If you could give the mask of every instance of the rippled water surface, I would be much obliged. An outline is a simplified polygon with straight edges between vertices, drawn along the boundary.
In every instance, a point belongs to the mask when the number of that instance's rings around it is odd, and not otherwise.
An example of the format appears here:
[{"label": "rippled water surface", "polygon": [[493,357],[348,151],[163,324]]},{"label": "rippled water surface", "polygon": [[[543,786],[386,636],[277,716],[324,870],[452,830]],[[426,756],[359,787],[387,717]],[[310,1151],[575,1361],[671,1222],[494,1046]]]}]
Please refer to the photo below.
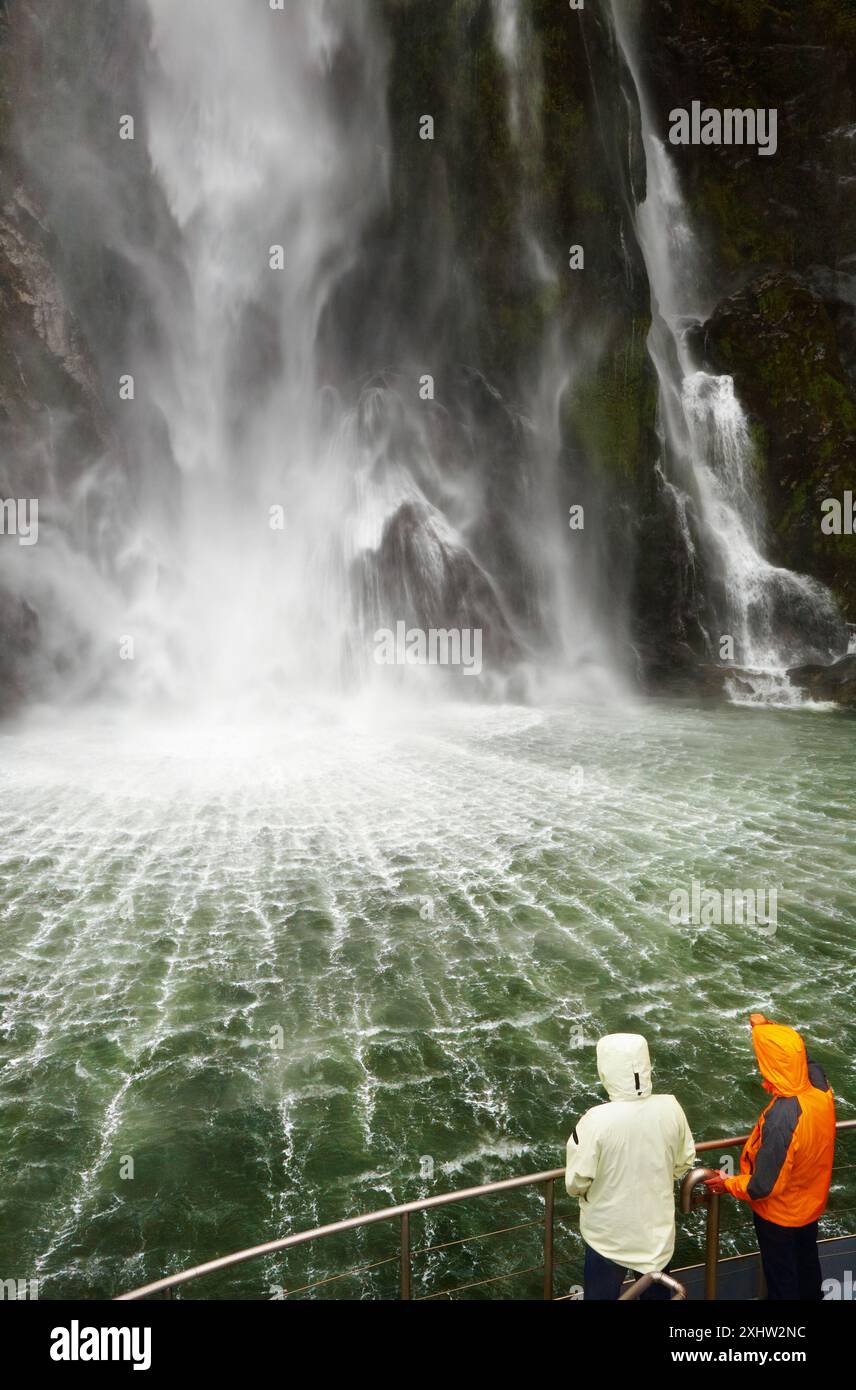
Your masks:
[{"label": "rippled water surface", "polygon": [[[106,1295],[225,1251],[375,1206],[558,1164],[573,1118],[598,1098],[592,1042],[605,1030],[644,1030],[652,1043],[658,1087],[679,1094],[698,1138],[742,1131],[765,1101],[754,1072],[744,1015],[753,1007],[802,1028],[833,1079],[842,1116],[856,1114],[855,917],[856,901],[856,722],[836,713],[639,704],[602,710],[449,707],[380,716],[354,708],[293,711],[276,725],[200,721],[134,728],[109,722],[33,724],[0,737],[0,911],[2,928],[0,1276],[41,1278],[41,1297]],[[538,1197],[533,1193],[430,1219],[413,1231],[416,1248],[517,1224],[519,1231],[415,1258],[417,1296],[538,1264]],[[378,1229],[329,1247],[221,1276],[187,1295],[265,1297],[371,1262],[378,1268],[310,1291],[326,1298],[396,1293],[395,1231]],[[695,879],[710,888],[778,888],[779,931],[671,926],[668,895]],[[828,1231],[856,1228],[856,1144],[842,1148]],[[580,1274],[573,1204],[560,1198],[559,1281]],[[535,1270],[465,1295],[516,1298],[539,1288]],[[751,1246],[744,1210],[729,1209],[725,1237],[732,1249]],[[699,1226],[683,1226],[679,1256],[697,1258]]]}]

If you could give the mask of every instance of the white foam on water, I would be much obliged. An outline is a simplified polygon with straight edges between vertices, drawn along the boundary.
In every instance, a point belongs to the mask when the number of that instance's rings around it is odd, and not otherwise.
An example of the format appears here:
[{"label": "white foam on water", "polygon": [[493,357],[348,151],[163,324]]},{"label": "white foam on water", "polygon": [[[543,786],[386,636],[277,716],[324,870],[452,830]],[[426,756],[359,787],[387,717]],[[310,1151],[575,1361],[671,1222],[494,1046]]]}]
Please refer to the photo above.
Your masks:
[{"label": "white foam on water", "polygon": [[[570,706],[561,710],[460,706],[362,711],[343,703],[295,710],[288,724],[50,723],[44,718],[0,739],[0,907],[5,949],[0,974],[4,1087],[27,1086],[29,1113],[48,1118],[61,1096],[74,1112],[73,1145],[58,1152],[55,1193],[33,1234],[45,1278],[57,1278],[86,1231],[124,1220],[114,1192],[119,1154],[138,1154],[138,1175],[167,1152],[173,1165],[150,1212],[173,1210],[171,1258],[191,1264],[205,1235],[211,1191],[187,1189],[181,1174],[210,1168],[218,1197],[270,1234],[400,1189],[428,1153],[442,1177],[503,1171],[543,1143],[545,1123],[561,1134],[567,1118],[542,1113],[548,1097],[577,1095],[593,1084],[591,1043],[608,1024],[644,1024],[656,1049],[680,1047],[680,1082],[694,1104],[696,1061],[710,1085],[710,1051],[695,1057],[691,1021],[752,1005],[760,967],[778,992],[810,964],[830,1027],[840,1029],[853,972],[841,934],[852,911],[852,882],[841,876],[852,842],[838,721],[807,720],[784,741],[773,710],[746,721],[734,710],[708,716],[672,708]],[[685,931],[668,923],[668,892],[698,877],[716,887],[767,884],[772,864],[781,889],[779,935],[766,941],[730,929]],[[35,1180],[28,1127],[14,1125],[6,1149],[22,1183]],[[257,1167],[254,1183],[230,1173],[244,1160]],[[729,961],[727,970],[705,968],[712,950]],[[568,779],[575,764],[586,769],[581,787]],[[270,1045],[275,1026],[285,1031],[282,1051]],[[815,809],[819,776],[826,789],[822,813]]]}]

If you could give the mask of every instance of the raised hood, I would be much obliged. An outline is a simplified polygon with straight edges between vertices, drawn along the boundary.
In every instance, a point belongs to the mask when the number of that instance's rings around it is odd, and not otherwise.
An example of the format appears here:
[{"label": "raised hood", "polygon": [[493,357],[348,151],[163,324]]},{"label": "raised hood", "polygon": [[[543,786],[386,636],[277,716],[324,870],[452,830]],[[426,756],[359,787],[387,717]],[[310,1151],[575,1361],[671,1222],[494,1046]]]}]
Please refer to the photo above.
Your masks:
[{"label": "raised hood", "polygon": [[606,1035],[597,1043],[597,1061],[599,1077],[612,1101],[627,1101],[643,1099],[651,1095],[652,1089],[651,1063],[647,1041],[642,1035],[626,1033]]},{"label": "raised hood", "polygon": [[809,1084],[807,1057],[803,1040],[796,1031],[784,1025],[769,1022],[753,1026],[752,1040],[759,1068],[769,1091],[778,1096],[793,1096],[806,1089]]}]

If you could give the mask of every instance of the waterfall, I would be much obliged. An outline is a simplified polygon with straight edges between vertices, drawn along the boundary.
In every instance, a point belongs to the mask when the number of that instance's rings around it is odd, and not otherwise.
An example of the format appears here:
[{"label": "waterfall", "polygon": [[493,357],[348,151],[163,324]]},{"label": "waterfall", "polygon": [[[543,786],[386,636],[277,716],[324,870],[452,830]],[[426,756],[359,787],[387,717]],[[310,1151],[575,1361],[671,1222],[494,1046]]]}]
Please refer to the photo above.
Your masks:
[{"label": "waterfall", "polygon": [[[549,317],[533,366],[525,378],[521,416],[527,448],[522,463],[531,474],[530,505],[520,522],[527,532],[518,538],[522,551],[529,555],[536,574],[541,627],[547,635],[547,649],[541,653],[553,688],[614,694],[623,689],[624,679],[619,651],[624,634],[618,631],[622,615],[613,614],[614,629],[608,630],[596,596],[600,577],[595,564],[575,553],[575,541],[567,528],[568,505],[579,501],[573,477],[562,476],[562,401],[574,389],[577,363],[571,338],[558,316]],[[517,216],[521,255],[520,273],[528,278],[533,298],[546,291],[556,297],[567,269],[547,248],[537,212],[541,187],[545,180],[542,61],[530,11],[523,0],[492,0],[495,42],[507,76],[509,134],[517,162]]]},{"label": "waterfall", "polygon": [[[56,64],[78,58],[66,91],[36,90],[33,117],[19,135],[24,163],[44,194],[114,426],[112,445],[73,489],[62,479],[63,458],[55,457],[44,492],[42,539],[33,566],[3,578],[36,612],[57,695],[85,698],[107,692],[135,702],[187,702],[335,687],[347,669],[352,643],[370,661],[371,645],[354,639],[351,563],[381,524],[368,513],[381,502],[362,482],[347,411],[318,348],[323,318],[387,192],[386,41],[367,0],[312,0],[277,11],[251,0],[212,6],[204,0],[142,0],[125,14],[119,5],[67,16],[52,10],[39,34]],[[121,112],[136,125],[120,140]],[[87,515],[98,507],[97,538]]]},{"label": "waterfall", "polygon": [[658,136],[632,39],[631,7],[626,0],[610,0],[618,45],[633,82],[640,112],[647,176],[646,196],[637,209],[637,234],[650,280],[652,321],[648,345],[659,383],[659,426],[663,447],[662,470],[671,487],[683,495],[681,514],[692,519],[717,630],[704,633],[711,657],[720,662],[722,639],[732,638],[734,654],[723,659],[742,668],[740,687],[751,688],[753,700],[794,701],[785,670],[801,661],[832,659],[837,653],[830,636],[841,628],[835,598],[817,581],[771,564],[766,557],[764,507],[757,482],[756,457],[749,424],[729,376],[715,376],[698,368],[691,343],[692,331],[710,316],[700,272],[697,240],[672,160]]},{"label": "waterfall", "polygon": [[[614,688],[614,633],[606,631],[592,596],[598,561],[568,531],[568,508],[577,498],[562,468],[561,407],[574,378],[565,324],[548,315],[540,349],[520,368],[520,393],[483,378],[479,364],[433,359],[428,331],[408,322],[407,286],[385,281],[384,247],[413,235],[395,211],[391,189],[390,46],[380,9],[370,0],[306,0],[277,12],[255,0],[203,1],[140,0],[125,21],[106,3],[107,33],[91,13],[48,20],[42,36],[56,63],[82,57],[65,93],[44,86],[20,137],[25,164],[43,191],[114,431],[70,500],[55,460],[37,557],[4,556],[3,582],[38,614],[49,693],[87,700],[98,694],[155,705],[310,697],[379,681],[389,690],[404,677],[375,665],[374,636],[403,622],[421,629],[479,630],[486,646],[482,695],[526,692],[539,672],[576,687]],[[495,0],[496,46],[508,75],[508,121],[519,225],[509,238],[522,282],[558,303],[563,266],[547,250],[531,207],[543,164],[539,55],[530,17],[518,0]],[[470,343],[478,352],[480,287],[460,264],[453,239],[423,252],[441,284],[453,284],[476,328]],[[404,158],[448,166],[459,157],[450,141],[421,145],[413,114]],[[361,304],[381,330],[383,346],[348,341]],[[122,110],[135,113],[134,140],[122,143],[113,123]],[[458,306],[450,301],[448,342],[457,353]],[[134,393],[117,404],[119,382],[132,378]],[[446,371],[445,396],[424,372]]]},{"label": "waterfall", "polygon": [[[549,89],[553,48],[539,39],[544,16],[521,0],[453,6],[438,32],[456,39],[461,22],[479,46],[479,69],[505,80],[507,130],[498,120],[485,187],[499,205],[485,235],[473,230],[480,208],[466,204],[467,138],[484,129],[483,89],[467,58],[446,80],[470,85],[439,119],[435,145],[419,136],[421,93],[401,90],[405,52],[391,16],[373,0],[305,0],[278,11],[256,0],[104,2],[99,8],[55,6],[37,32],[42,51],[18,125],[24,171],[45,200],[58,280],[67,288],[88,352],[62,339],[70,373],[105,418],[85,466],[68,465],[63,438],[74,432],[73,408],[48,410],[37,456],[16,459],[13,492],[38,478],[41,535],[35,552],[2,548],[0,600],[11,594],[19,627],[39,630],[32,688],[84,700],[104,693],[145,704],[305,698],[370,684],[420,686],[417,673],[378,671],[374,637],[399,625],[484,634],[485,675],[455,687],[498,697],[534,690],[533,673],[574,692],[621,686],[632,533],[623,484],[573,418],[588,386],[628,332],[623,308],[610,319],[595,271],[581,292],[566,258],[579,208],[548,177],[558,127]],[[649,192],[637,210],[637,233],[652,292],[648,348],[659,381],[660,481],[673,500],[697,602],[694,618],[717,661],[721,637],[734,638],[733,665],[778,675],[790,664],[827,657],[835,607],[823,587],[769,562],[751,429],[729,379],[701,371],[689,334],[706,316],[694,234],[671,160],[656,134],[627,30],[627,6],[614,0],[615,31],[641,107]],[[623,142],[607,145],[604,186],[585,190],[591,206],[628,181]],[[586,47],[577,101],[591,101],[600,134],[611,124]],[[614,228],[630,298],[635,286],[623,228]],[[585,535],[567,524],[583,493],[589,513]],[[132,141],[118,138],[121,112],[137,122]],[[638,467],[638,440],[620,466]]]},{"label": "waterfall", "polygon": [[[385,195],[384,50],[365,3],[308,3],[273,14],[249,0],[234,0],[213,12],[204,0],[150,0],[151,58],[147,78],[147,125],[151,172],[176,225],[183,284],[179,299],[158,303],[162,347],[145,366],[149,393],[163,415],[180,483],[181,522],[166,557],[155,542],[158,568],[169,573],[168,596],[156,585],[128,620],[181,651],[181,674],[227,694],[248,682],[326,685],[336,680],[349,638],[348,546],[358,544],[358,471],[334,422],[339,403],[325,399],[317,346],[320,321],[334,288],[356,256],[362,229]],[[337,101],[336,83],[349,77],[349,107]],[[170,631],[161,630],[165,606]]]}]

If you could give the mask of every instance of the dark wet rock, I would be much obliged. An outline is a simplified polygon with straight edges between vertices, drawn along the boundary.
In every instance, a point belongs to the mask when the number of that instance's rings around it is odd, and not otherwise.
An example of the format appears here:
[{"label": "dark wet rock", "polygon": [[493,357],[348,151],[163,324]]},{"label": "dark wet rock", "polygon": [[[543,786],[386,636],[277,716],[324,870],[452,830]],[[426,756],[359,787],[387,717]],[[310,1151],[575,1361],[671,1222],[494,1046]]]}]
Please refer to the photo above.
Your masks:
[{"label": "dark wet rock", "polygon": [[[24,187],[0,188],[0,482],[0,499],[45,499],[58,482],[70,488],[83,471],[112,446],[112,432],[100,399],[94,371],[82,336],[53,269],[51,239]],[[0,587],[0,714],[8,712],[27,696],[32,661],[38,651],[39,618],[31,605]],[[17,546],[16,536],[2,534],[0,546]]]},{"label": "dark wet rock", "polygon": [[524,657],[523,647],[513,630],[496,587],[471,554],[457,541],[442,517],[421,501],[404,501],[386,522],[378,551],[365,554],[359,563],[357,575],[362,601],[359,624],[370,640],[372,631],[381,628],[394,629],[398,621],[427,633],[430,629],[479,630],[482,634],[484,668],[498,674]]},{"label": "dark wet rock", "polygon": [[663,134],[667,135],[669,110],[699,101],[713,108],[775,108],[778,112],[778,151],[771,159],[727,146],[679,147],[673,152],[694,213],[709,232],[709,248],[729,288],[764,266],[802,270],[813,264],[833,268],[853,250],[850,232],[856,210],[852,131],[856,77],[856,14],[850,0],[778,0],[774,5],[759,0],[723,5],[699,4],[697,0],[646,0],[645,57]]},{"label": "dark wet rock", "polygon": [[[44,29],[34,6],[22,3],[9,18],[0,13],[0,499],[40,499],[42,522],[47,497],[72,490],[84,474],[109,456],[113,467],[123,468],[124,453],[105,404],[104,392],[94,357],[73,302],[74,283],[64,272],[62,251],[42,189],[36,188],[19,159],[22,130],[29,131],[24,114],[36,81],[48,80],[39,41]],[[0,586],[0,712],[8,711],[38,689],[40,622],[34,606]],[[98,493],[93,491],[87,504],[87,525],[108,532]],[[0,535],[0,546],[18,544],[14,537]]]},{"label": "dark wet rock", "polygon": [[116,442],[102,403],[96,374],[86,343],[55,272],[56,246],[37,205],[22,183],[7,191],[0,207],[0,418],[13,430],[19,453],[26,448],[29,434],[41,438],[40,423],[48,411],[64,413],[73,425],[63,442],[67,465],[81,467]]},{"label": "dark wet rock", "polygon": [[856,655],[850,655],[831,665],[823,665],[811,664],[793,668],[788,673],[791,683],[815,700],[835,702],[847,708],[856,709]]},{"label": "dark wet rock", "polygon": [[736,666],[725,666],[700,659],[691,646],[685,643],[677,643],[667,650],[661,645],[641,651],[643,682],[649,693],[708,701],[724,701],[734,694],[753,695],[752,672]]},{"label": "dark wet rock", "polygon": [[[382,0],[390,46],[390,202],[366,238],[363,253],[335,295],[321,327],[322,353],[338,375],[358,383],[384,362],[407,365],[412,382],[426,371],[437,381],[437,409],[447,411],[479,443],[478,467],[491,478],[485,507],[466,539],[478,563],[491,575],[509,612],[541,637],[536,574],[541,547],[521,541],[540,498],[534,495],[553,458],[528,467],[538,443],[523,419],[553,366],[559,390],[562,366],[574,385],[558,399],[558,440],[540,440],[541,450],[558,451],[559,503],[582,504],[600,523],[577,538],[576,553],[591,600],[620,631],[635,585],[634,567],[664,536],[641,537],[636,491],[656,506],[654,482],[656,388],[645,345],[650,319],[649,287],[634,230],[635,201],[644,195],[645,165],[633,86],[616,60],[608,5],[592,4],[579,16],[548,0],[529,0],[521,8],[533,42],[524,44],[522,138],[516,142],[508,122],[509,76],[495,42],[495,10],[490,0],[433,0],[429,6]],[[433,143],[418,140],[417,117],[430,111],[437,125]],[[529,538],[568,522],[542,514],[528,527]],[[569,270],[569,247],[585,246],[585,272]]]},{"label": "dark wet rock", "polygon": [[36,612],[26,603],[0,589],[0,717],[10,714],[23,703],[28,693],[26,680],[27,664],[37,649],[39,624]]}]

